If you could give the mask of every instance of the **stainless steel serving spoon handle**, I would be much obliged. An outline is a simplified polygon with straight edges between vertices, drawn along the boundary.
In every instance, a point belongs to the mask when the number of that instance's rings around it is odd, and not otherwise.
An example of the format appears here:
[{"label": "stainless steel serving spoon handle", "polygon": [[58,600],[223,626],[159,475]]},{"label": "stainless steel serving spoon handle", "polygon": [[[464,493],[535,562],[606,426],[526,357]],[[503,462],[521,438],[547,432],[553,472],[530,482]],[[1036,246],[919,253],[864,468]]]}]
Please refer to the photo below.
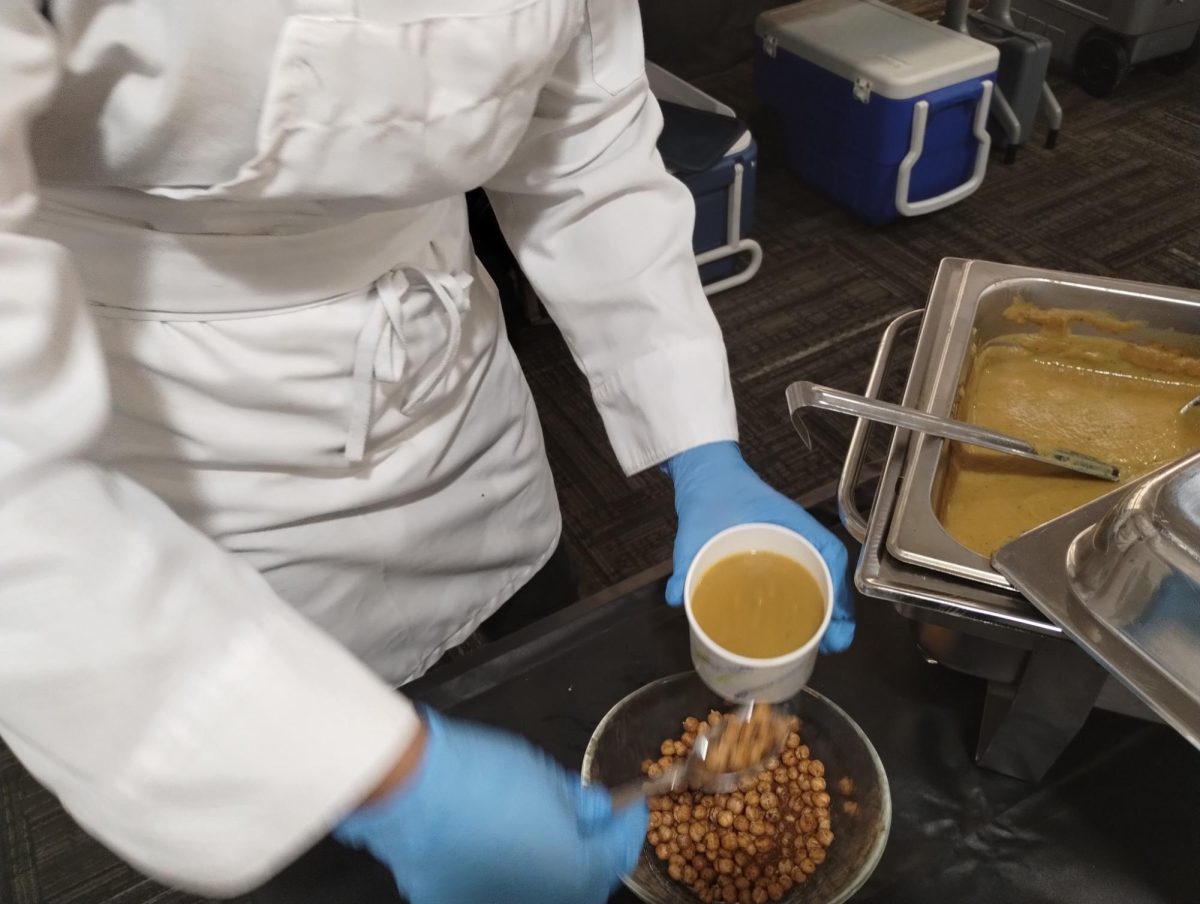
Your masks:
[{"label": "stainless steel serving spoon handle", "polygon": [[801,380],[790,385],[786,392],[792,422],[807,447],[811,448],[811,437],[803,418],[804,408],[816,408],[863,418],[910,430],[1018,456],[1104,480],[1119,481],[1120,473],[1117,467],[1083,454],[1061,449],[1040,449],[1023,440],[978,426],[940,417],[905,407],[864,397]]}]

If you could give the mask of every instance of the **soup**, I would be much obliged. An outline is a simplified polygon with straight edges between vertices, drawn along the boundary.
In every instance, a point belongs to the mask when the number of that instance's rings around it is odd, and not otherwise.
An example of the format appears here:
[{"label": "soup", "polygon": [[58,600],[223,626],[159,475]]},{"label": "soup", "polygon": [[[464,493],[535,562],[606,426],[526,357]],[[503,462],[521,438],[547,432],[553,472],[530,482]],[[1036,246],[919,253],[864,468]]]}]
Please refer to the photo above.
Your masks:
[{"label": "soup", "polygon": [[[1200,359],[1181,351],[1109,337],[1074,335],[1049,318],[1070,316],[1071,312],[1034,312],[1046,319],[1040,333],[1002,336],[978,351],[957,407],[958,418],[1022,438],[1040,447],[1056,446],[1096,457],[1119,466],[1124,483],[1200,447],[1200,412],[1180,417],[1180,405],[1200,393]],[[1113,490],[1115,485],[992,451],[957,444],[952,447],[939,513],[943,526],[958,542],[988,558],[1016,536]],[[1010,312],[1010,318],[1031,317],[1029,306]],[[1092,324],[1118,333],[1118,322]]]},{"label": "soup", "polygon": [[692,610],[697,623],[712,641],[729,652],[751,658],[772,658],[790,653],[801,647],[817,633],[824,617],[825,603],[818,581],[805,567],[788,557],[773,552],[742,552],[720,559],[702,575],[692,596]]}]

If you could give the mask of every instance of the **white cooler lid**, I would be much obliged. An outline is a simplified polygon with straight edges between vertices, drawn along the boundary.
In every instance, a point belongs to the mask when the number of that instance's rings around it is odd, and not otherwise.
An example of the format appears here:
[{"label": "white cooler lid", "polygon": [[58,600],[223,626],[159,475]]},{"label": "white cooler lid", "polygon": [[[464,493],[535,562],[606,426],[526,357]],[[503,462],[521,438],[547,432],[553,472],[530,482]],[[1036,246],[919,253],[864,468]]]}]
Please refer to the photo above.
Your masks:
[{"label": "white cooler lid", "polygon": [[992,73],[998,66],[999,52],[996,47],[890,6],[878,0],[809,0],[761,13],[755,29],[760,37],[773,37],[783,49],[851,81],[869,79],[872,91],[890,99],[907,99]]}]

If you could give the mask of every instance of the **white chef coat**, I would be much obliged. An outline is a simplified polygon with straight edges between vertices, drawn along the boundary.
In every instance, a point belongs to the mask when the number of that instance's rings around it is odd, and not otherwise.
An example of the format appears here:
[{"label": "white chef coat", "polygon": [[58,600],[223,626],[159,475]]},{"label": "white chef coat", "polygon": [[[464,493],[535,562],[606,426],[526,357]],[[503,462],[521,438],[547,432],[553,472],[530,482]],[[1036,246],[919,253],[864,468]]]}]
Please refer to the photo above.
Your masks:
[{"label": "white chef coat", "polygon": [[471,252],[462,192],[484,184],[508,239],[586,374],[620,464],[630,474],[700,443],[737,438],[724,347],[691,258],[692,205],[654,151],[661,118],[644,78],[637,0],[56,0],[49,27],[34,0],[4,0],[0,23],[0,731],[19,757],[90,831],[147,873],[201,893],[235,893],[266,878],[326,830],[372,785],[412,736],[416,715],[388,686],[418,675],[499,605],[548,558],[560,532],[557,507],[533,403],[503,329],[495,289]]}]

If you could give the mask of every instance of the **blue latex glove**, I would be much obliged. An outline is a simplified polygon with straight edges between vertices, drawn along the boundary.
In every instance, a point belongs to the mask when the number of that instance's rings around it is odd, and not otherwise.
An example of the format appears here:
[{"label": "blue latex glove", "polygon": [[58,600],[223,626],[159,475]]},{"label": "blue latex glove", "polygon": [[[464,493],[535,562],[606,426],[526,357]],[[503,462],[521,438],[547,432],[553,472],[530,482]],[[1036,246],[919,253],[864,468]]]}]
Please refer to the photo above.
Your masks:
[{"label": "blue latex glove", "polygon": [[758,522],[775,524],[796,531],[814,544],[827,563],[834,582],[834,604],[831,622],[821,644],[821,652],[841,652],[850,646],[854,635],[854,623],[848,584],[846,580],[848,556],[844,545],[800,506],[764,483],[743,459],[736,443],[719,442],[696,447],[669,459],[663,467],[674,481],[678,525],[673,554],[674,571],[667,585],[666,599],[672,605],[682,605],[686,575],[691,562],[704,544],[720,531],[740,524]]},{"label": "blue latex glove", "polygon": [[514,735],[424,712],[429,737],[416,773],[386,799],[352,813],[332,834],[344,844],[365,849],[391,869],[401,892],[414,904],[603,904],[622,875],[633,870],[645,838],[648,816],[644,802],[613,814],[609,795],[601,788],[585,787],[541,751]]}]

